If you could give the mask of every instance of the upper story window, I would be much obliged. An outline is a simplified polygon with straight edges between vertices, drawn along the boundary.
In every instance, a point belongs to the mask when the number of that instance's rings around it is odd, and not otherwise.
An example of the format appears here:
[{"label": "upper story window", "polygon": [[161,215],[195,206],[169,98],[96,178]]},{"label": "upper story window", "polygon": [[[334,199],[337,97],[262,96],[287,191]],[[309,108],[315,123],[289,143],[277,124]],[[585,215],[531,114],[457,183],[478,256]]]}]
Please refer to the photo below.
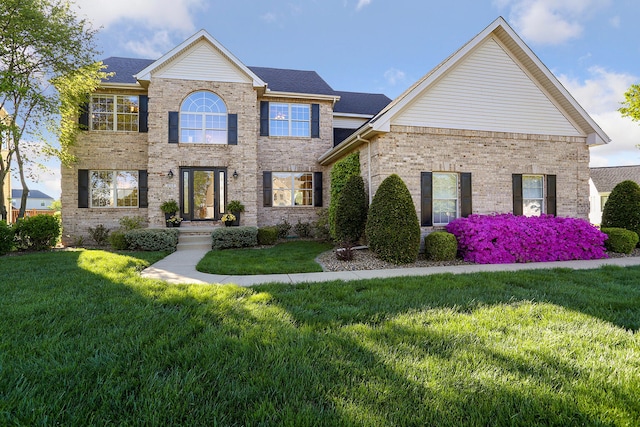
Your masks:
[{"label": "upper story window", "polygon": [[269,135],[274,136],[284,136],[307,137],[311,137],[311,119],[310,104],[280,103],[271,102],[269,105]]},{"label": "upper story window", "polygon": [[433,225],[445,225],[452,221],[458,217],[458,204],[459,200],[458,185],[458,173],[438,173],[434,172],[432,176],[433,194],[432,202],[433,204]]},{"label": "upper story window", "polygon": [[138,184],[139,178],[138,171],[97,170],[91,170],[89,173],[90,206],[94,208],[110,207],[138,207],[138,197],[139,193]]},{"label": "upper story window", "polygon": [[180,111],[180,142],[187,143],[228,144],[228,132],[227,110],[226,106],[222,99],[213,93],[206,91],[200,91],[190,95],[183,101]]},{"label": "upper story window", "polygon": [[95,94],[91,96],[90,117],[90,129],[97,131],[133,131],[137,132],[139,129],[139,96]]}]

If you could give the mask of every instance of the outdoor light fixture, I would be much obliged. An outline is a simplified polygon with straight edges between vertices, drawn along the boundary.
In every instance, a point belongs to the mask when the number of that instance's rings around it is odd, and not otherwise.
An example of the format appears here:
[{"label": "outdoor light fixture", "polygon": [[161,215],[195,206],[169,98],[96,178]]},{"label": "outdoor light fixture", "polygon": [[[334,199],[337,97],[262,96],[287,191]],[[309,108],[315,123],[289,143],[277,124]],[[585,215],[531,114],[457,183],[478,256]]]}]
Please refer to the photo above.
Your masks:
[{"label": "outdoor light fixture", "polygon": [[168,174],[167,175],[170,179],[173,178],[174,174],[172,170],[169,170]]},{"label": "outdoor light fixture", "polygon": [[237,179],[239,175],[235,169],[232,175],[234,179]]}]

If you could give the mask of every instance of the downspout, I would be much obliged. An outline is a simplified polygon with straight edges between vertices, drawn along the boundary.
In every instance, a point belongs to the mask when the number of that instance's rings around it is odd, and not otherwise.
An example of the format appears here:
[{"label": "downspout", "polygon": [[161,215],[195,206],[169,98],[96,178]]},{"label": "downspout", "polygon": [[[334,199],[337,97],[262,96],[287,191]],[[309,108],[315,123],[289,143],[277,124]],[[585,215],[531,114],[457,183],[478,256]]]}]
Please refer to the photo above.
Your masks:
[{"label": "downspout", "polygon": [[371,204],[373,195],[372,194],[371,171],[371,149],[370,147],[371,141],[363,138],[359,135],[357,135],[356,141],[366,142],[367,144],[367,148],[368,154],[367,152],[368,180],[368,190],[369,204]]}]

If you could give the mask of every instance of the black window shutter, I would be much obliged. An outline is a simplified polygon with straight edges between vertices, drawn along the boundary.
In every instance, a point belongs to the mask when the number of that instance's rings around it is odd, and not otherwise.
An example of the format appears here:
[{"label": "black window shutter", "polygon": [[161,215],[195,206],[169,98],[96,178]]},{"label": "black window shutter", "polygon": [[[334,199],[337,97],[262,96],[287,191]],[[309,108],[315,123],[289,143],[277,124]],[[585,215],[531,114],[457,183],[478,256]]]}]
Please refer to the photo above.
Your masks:
[{"label": "black window shutter", "polygon": [[168,143],[179,143],[179,112],[170,111],[168,114]]},{"label": "black window shutter", "polygon": [[238,141],[238,131],[237,118],[237,114],[228,114],[228,145],[237,145]]},{"label": "black window shutter", "polygon": [[83,169],[78,169],[78,208],[89,208],[89,170]]},{"label": "black window shutter", "polygon": [[263,206],[267,207],[271,207],[273,198],[272,193],[272,173],[269,171],[263,171]]},{"label": "black window shutter", "polygon": [[556,175],[546,175],[546,187],[547,192],[546,197],[546,213],[552,215],[557,215],[556,210]]},{"label": "black window shutter", "polygon": [[269,102],[265,101],[260,101],[260,136],[269,136]]},{"label": "black window shutter", "polygon": [[148,132],[148,95],[139,95],[139,132]]},{"label": "black window shutter", "polygon": [[320,138],[320,131],[319,104],[311,104],[311,138]]},{"label": "black window shutter", "polygon": [[313,202],[315,207],[323,207],[323,189],[322,176],[322,172],[314,172],[313,180],[313,184],[314,188],[313,195],[314,200]]},{"label": "black window shutter", "polygon": [[512,182],[513,204],[513,215],[523,215],[523,201],[522,178],[522,174],[512,174]]},{"label": "black window shutter", "polygon": [[138,189],[139,199],[138,208],[148,208],[148,175],[147,170],[138,170]]},{"label": "black window shutter", "polygon": [[80,113],[78,121],[79,125],[80,130],[88,130],[89,128],[89,105],[88,103],[84,103],[80,105]]},{"label": "black window shutter", "polygon": [[433,226],[432,215],[432,172],[421,172],[421,226]]},{"label": "black window shutter", "polygon": [[460,182],[461,202],[460,213],[461,217],[467,217],[472,214],[472,182],[471,173],[460,173]]}]

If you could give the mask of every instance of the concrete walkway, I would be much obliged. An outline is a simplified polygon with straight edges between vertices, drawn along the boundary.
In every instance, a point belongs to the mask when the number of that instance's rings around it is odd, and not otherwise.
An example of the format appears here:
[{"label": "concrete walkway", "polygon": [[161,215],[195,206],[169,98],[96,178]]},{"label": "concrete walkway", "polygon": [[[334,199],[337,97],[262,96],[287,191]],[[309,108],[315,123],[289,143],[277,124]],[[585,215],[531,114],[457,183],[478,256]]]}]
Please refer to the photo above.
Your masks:
[{"label": "concrete walkway", "polygon": [[342,280],[347,281],[365,279],[410,276],[422,276],[445,273],[461,274],[466,273],[562,268],[579,269],[595,269],[604,265],[629,266],[640,265],[640,257],[629,257],[583,261],[569,261],[517,264],[465,265],[415,268],[402,268],[378,270],[369,270],[288,274],[252,275],[220,275],[203,273],[196,271],[195,266],[207,253],[209,249],[190,249],[177,251],[142,271],[142,276],[146,278],[159,279],[174,284],[236,284],[242,286],[249,286],[271,282],[286,283],[320,282],[335,280]]}]

